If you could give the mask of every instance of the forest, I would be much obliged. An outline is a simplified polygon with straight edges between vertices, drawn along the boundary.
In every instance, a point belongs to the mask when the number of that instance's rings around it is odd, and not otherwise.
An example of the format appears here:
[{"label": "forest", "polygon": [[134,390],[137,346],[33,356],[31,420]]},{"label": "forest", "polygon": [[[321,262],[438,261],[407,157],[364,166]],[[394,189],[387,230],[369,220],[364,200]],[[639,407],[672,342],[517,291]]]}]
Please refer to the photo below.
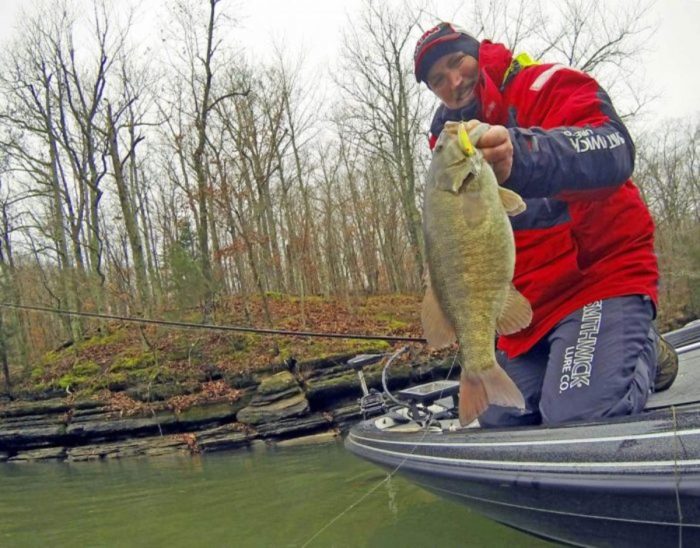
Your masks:
[{"label": "forest", "polygon": [[[358,320],[367,309],[353,306],[354,299],[378,297],[388,313],[407,322],[402,333],[420,336],[418,317],[424,259],[421,224],[422,186],[430,156],[426,136],[436,99],[413,77],[412,56],[416,39],[437,20],[428,5],[365,1],[361,12],[347,19],[337,65],[311,77],[302,56],[293,56],[278,44],[270,43],[271,61],[255,59],[237,41],[237,5],[226,0],[175,0],[164,3],[150,42],[135,32],[139,9],[106,0],[31,2],[0,55],[0,326],[0,352],[5,390],[29,378],[47,353],[115,328],[105,320],[32,312],[22,306],[108,315],[309,330],[379,329]],[[637,152],[634,179],[654,216],[661,275],[659,326],[670,330],[700,315],[700,119],[667,119],[642,73],[644,45],[655,36],[647,3],[484,1],[469,2],[469,31],[545,61],[565,63],[594,75],[607,89],[634,138]],[[293,299],[296,321],[284,324],[279,302]],[[141,328],[140,341],[145,349],[154,347],[154,332]],[[311,313],[324,303],[329,305],[317,319]],[[399,315],[415,303],[415,314]]]}]

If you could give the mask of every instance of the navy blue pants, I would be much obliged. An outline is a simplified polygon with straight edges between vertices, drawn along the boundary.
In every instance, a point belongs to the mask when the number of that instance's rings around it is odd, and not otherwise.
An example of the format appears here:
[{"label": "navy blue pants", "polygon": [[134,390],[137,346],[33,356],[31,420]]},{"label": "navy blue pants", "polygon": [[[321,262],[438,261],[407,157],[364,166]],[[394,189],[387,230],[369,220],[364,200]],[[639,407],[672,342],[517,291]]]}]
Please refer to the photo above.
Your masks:
[{"label": "navy blue pants", "polygon": [[633,295],[593,302],[565,317],[530,351],[511,360],[502,352],[497,353],[498,361],[522,392],[526,403],[526,410],[491,405],[478,419],[482,427],[516,426],[538,424],[553,425],[578,420],[636,414],[643,409],[653,385],[656,368],[656,335],[652,323],[655,314],[652,302],[646,297]]}]

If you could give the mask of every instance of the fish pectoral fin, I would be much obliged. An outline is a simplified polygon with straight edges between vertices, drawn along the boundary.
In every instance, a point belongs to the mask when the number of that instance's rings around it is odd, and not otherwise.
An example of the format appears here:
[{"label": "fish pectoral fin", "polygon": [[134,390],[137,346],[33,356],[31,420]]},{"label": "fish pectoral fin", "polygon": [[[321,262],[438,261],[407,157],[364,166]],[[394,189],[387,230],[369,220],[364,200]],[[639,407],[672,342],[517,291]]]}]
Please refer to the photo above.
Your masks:
[{"label": "fish pectoral fin", "polygon": [[515,333],[529,326],[532,320],[532,310],[529,302],[511,283],[501,313],[496,323],[496,329],[499,334],[504,335]]},{"label": "fish pectoral fin", "polygon": [[448,318],[439,302],[430,282],[430,277],[426,270],[425,282],[425,293],[422,305],[421,316],[421,320],[425,337],[429,345],[438,348],[450,345],[456,342],[456,335],[454,327]]},{"label": "fish pectoral fin", "polygon": [[526,204],[518,194],[506,188],[498,186],[498,190],[502,205],[509,216],[516,216],[526,210]]},{"label": "fish pectoral fin", "polygon": [[507,407],[525,408],[525,403],[521,392],[512,380],[496,361],[493,366],[477,373],[462,373],[460,380],[459,403],[459,421],[462,426],[468,425],[486,410],[491,404]]}]

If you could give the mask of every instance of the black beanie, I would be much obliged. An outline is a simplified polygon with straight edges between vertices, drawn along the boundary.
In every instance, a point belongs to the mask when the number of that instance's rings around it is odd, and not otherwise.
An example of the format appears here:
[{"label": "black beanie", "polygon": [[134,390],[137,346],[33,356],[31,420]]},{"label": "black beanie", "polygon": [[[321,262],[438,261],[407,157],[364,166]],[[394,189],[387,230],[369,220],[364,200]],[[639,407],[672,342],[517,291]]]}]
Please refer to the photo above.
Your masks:
[{"label": "black beanie", "polygon": [[414,71],[417,82],[425,82],[429,71],[435,61],[446,54],[460,51],[478,59],[479,41],[461,29],[447,22],[442,22],[425,32],[418,41],[414,53]]}]

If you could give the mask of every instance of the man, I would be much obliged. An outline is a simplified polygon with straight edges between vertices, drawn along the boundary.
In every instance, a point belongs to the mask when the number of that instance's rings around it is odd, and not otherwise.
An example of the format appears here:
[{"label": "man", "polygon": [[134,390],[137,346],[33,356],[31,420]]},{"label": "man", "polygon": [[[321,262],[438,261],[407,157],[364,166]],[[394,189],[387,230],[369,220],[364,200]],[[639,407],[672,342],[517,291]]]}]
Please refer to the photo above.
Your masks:
[{"label": "man", "polygon": [[424,33],[414,50],[414,66],[417,82],[424,82],[441,101],[431,124],[431,150],[446,121],[476,119],[492,125],[477,144],[494,170],[499,183],[523,196],[528,210],[511,219],[516,243],[515,286],[533,305],[533,321],[527,329],[498,339],[498,361],[524,394],[526,410],[491,406],[478,418],[482,426],[557,424],[569,421],[634,414],[643,410],[650,391],[668,389],[677,374],[677,357],[671,346],[659,337],[652,324],[656,311],[658,271],[653,245],[654,228],[652,218],[631,178],[636,148],[605,92],[591,76],[559,64],[538,64],[524,54],[514,57],[504,46],[485,40],[481,42],[450,23],[442,23]]}]

